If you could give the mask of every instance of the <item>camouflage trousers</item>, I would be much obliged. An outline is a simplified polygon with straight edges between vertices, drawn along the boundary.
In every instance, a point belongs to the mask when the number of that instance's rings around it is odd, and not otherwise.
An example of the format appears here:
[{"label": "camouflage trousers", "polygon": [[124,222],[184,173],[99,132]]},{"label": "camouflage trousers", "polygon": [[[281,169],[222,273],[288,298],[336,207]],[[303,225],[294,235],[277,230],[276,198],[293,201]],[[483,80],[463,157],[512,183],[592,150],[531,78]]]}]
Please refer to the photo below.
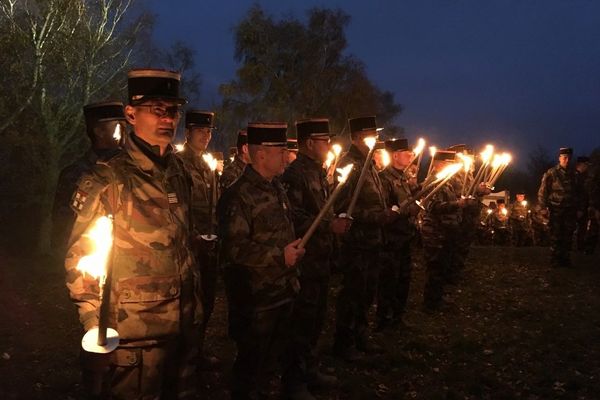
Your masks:
[{"label": "camouflage trousers", "polygon": [[[283,381],[286,388],[293,389],[308,382],[311,374],[315,374],[318,368],[317,343],[323,329],[326,317],[329,285],[329,275],[305,277],[302,273],[299,278],[301,289],[294,303],[291,321],[290,341],[285,353]],[[311,267],[329,269],[329,265],[319,265],[315,262]]]},{"label": "camouflage trousers", "polygon": [[377,295],[377,319],[381,323],[401,318],[404,313],[407,302],[409,291],[411,275],[411,247],[412,241],[409,239],[397,244],[393,249],[388,249],[383,252],[381,256],[381,270],[379,276],[379,281]]},{"label": "camouflage trousers", "polygon": [[374,300],[377,288],[380,266],[379,249],[370,250],[354,249],[345,244],[341,249],[340,268],[343,275],[342,286],[338,295],[336,306],[336,321],[335,346],[342,348],[349,347],[366,342],[367,337],[368,319],[369,309]]},{"label": "camouflage trousers", "polygon": [[445,278],[447,283],[454,284],[459,282],[464,271],[472,243],[475,241],[477,234],[477,225],[473,223],[472,224],[461,226],[460,233],[453,239],[454,251],[449,269],[446,271]]},{"label": "camouflage trousers", "polygon": [[572,209],[565,209],[553,208],[550,212],[550,217],[549,222],[550,232],[551,260],[552,266],[568,266],[570,263],[570,252],[573,240],[573,236],[576,226],[576,211]]},{"label": "camouflage trousers", "polygon": [[456,233],[452,234],[445,232],[436,231],[434,232],[423,232],[423,251],[426,268],[426,280],[423,297],[425,306],[430,307],[436,307],[440,305],[444,292],[444,287],[448,282],[448,278],[455,263],[454,258],[457,254]]},{"label": "camouflage trousers", "polygon": [[514,220],[511,221],[512,239],[512,244],[515,246],[525,246],[528,241],[528,231],[526,223],[522,221]]},{"label": "camouflage trousers", "polygon": [[251,312],[247,311],[241,312],[235,307],[229,309],[229,332],[237,347],[237,352],[232,371],[232,399],[248,399],[267,394],[270,388],[270,380],[275,376],[279,361],[287,344],[293,302],[290,302],[265,310]]},{"label": "camouflage trousers", "polygon": [[582,218],[578,219],[577,224],[576,237],[577,235],[577,250],[586,252],[588,254],[592,254],[595,250],[598,241],[598,237],[599,229],[598,222],[594,216],[589,216],[587,212],[585,212]]},{"label": "camouflage trousers", "polygon": [[204,311],[200,349],[202,349],[205,337],[206,329],[214,308],[216,293],[216,289],[218,277],[218,255],[214,249],[202,249],[195,252],[196,260],[200,271],[201,281],[201,296]]}]

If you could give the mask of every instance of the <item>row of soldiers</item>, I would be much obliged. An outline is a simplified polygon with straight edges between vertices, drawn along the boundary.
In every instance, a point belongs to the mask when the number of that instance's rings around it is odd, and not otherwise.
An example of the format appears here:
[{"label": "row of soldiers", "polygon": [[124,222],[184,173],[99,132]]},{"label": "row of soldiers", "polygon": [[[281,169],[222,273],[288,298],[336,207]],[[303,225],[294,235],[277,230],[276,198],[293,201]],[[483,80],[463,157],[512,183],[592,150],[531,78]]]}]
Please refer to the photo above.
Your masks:
[{"label": "row of soldiers", "polygon": [[[290,164],[287,146],[288,125],[275,122],[250,123],[238,136],[236,159],[224,169],[219,181],[203,159],[214,129],[214,113],[194,110],[185,113],[186,142],[182,151],[176,153],[171,146],[185,101],[179,94],[180,75],[170,71],[146,69],[128,72],[128,104],[109,103],[90,105],[84,109],[92,150],[62,173],[55,205],[57,248],[64,247],[67,286],[86,332],[98,326],[101,303],[109,307],[108,325],[120,334],[118,349],[106,354],[82,352],[85,385],[105,399],[149,399],[194,398],[206,328],[213,310],[218,275],[222,276],[227,294],[229,334],[238,347],[232,373],[232,399],[266,398],[275,366],[282,365],[283,394],[290,399],[313,399],[312,389],[335,386],[337,379],[320,371],[316,346],[325,321],[332,264],[336,263],[343,279],[336,306],[334,354],[350,363],[380,348],[369,340],[368,310],[377,301],[377,330],[401,327],[409,289],[411,266],[411,247],[416,236],[417,215],[422,219],[421,234],[427,272],[423,301],[427,312],[434,312],[442,306],[445,286],[458,280],[476,233],[481,209],[480,198],[491,191],[483,184],[476,188],[474,197],[459,196],[464,180],[458,176],[444,184],[429,201],[419,206],[413,201],[419,186],[407,172],[414,156],[406,139],[385,140],[385,147],[391,156],[391,164],[379,172],[372,161],[365,139],[379,135],[375,117],[351,118],[349,123],[352,145],[338,161],[338,166],[353,165],[353,171],[308,243],[300,241],[335,189],[323,167],[333,138],[327,119],[310,119],[296,122],[298,155]],[[99,217],[111,215],[114,239],[106,273],[111,289],[108,301],[101,301],[99,282],[80,268],[81,261],[93,248],[90,232]],[[433,174],[455,162],[457,152],[468,152],[463,144],[436,153],[433,162]],[[352,215],[347,215],[355,191],[358,195]],[[358,192],[362,166],[367,166]]]}]

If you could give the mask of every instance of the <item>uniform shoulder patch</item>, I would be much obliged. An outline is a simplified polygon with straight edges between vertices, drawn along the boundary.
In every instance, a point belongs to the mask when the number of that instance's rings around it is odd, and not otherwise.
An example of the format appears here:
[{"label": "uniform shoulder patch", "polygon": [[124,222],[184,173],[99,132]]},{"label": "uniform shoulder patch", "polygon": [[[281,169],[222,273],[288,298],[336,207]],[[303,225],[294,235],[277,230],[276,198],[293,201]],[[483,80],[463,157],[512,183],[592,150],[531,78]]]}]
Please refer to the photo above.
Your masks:
[{"label": "uniform shoulder patch", "polygon": [[108,174],[110,169],[109,165],[97,163],[91,171],[82,175],[77,183],[76,189],[71,198],[70,206],[78,215],[86,215],[89,213],[93,212],[92,208],[101,194],[110,183],[109,175]]}]

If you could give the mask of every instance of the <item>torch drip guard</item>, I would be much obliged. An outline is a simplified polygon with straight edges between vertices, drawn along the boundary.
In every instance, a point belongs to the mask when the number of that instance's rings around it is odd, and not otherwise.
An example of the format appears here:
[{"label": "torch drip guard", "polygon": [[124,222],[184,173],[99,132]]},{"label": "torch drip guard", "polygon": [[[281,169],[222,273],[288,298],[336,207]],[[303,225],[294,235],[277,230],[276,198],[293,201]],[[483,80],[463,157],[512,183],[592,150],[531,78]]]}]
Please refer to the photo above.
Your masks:
[{"label": "torch drip guard", "polygon": [[95,327],[85,333],[82,339],[81,344],[83,349],[88,352],[102,354],[106,354],[111,352],[115,350],[118,346],[120,341],[119,336],[117,331],[111,328],[107,328],[106,341],[106,345],[98,345],[98,338],[99,328]]}]

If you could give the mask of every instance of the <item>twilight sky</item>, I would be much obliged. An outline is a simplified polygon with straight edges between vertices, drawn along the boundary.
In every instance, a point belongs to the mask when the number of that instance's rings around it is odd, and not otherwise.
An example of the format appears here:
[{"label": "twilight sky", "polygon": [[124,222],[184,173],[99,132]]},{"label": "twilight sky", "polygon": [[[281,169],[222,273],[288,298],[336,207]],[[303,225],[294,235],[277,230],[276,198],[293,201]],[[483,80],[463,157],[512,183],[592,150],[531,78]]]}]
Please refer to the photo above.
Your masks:
[{"label": "twilight sky", "polygon": [[471,1],[335,0],[262,0],[258,1],[206,0],[146,0],[145,5],[158,16],[154,39],[163,46],[180,38],[197,51],[196,60],[203,79],[204,108],[219,101],[217,90],[219,84],[233,78],[237,66],[233,58],[233,28],[252,4],[257,3],[276,17],[290,13],[304,17],[306,9],[316,6],[343,8],[352,18],[346,33],[349,45],[348,51],[364,61],[371,79],[382,88],[394,92],[404,109],[397,119],[398,124],[405,127],[410,140],[421,134],[439,146],[464,141],[478,147],[488,141],[500,144],[522,160],[538,143],[551,150],[568,144],[580,155],[600,146],[600,1],[590,0],[475,0]]}]

